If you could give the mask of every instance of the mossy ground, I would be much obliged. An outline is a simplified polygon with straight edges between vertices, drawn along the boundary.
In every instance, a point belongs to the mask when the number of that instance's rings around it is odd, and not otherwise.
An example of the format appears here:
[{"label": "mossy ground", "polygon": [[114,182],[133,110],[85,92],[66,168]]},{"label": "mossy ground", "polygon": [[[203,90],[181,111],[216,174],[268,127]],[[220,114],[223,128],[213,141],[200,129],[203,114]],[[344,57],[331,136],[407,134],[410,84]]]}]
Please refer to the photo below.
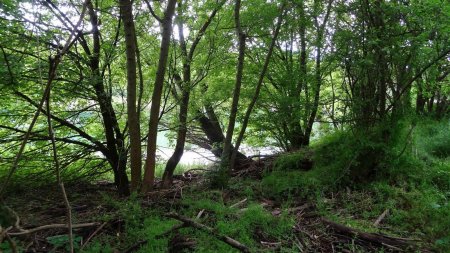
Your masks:
[{"label": "mossy ground", "polygon": [[[73,216],[74,223],[95,221],[106,225],[85,245],[85,241],[97,228],[76,230],[76,250],[82,252],[112,252],[123,251],[142,241],[147,240],[135,252],[167,252],[179,238],[195,241],[194,252],[237,252],[236,250],[208,233],[192,228],[183,228],[164,236],[159,236],[180,222],[163,216],[169,212],[176,212],[211,227],[217,232],[231,237],[248,246],[252,252],[340,252],[383,252],[396,251],[391,248],[364,244],[354,238],[345,238],[328,229],[314,216],[308,217],[308,212],[366,232],[381,233],[397,237],[405,237],[419,240],[412,252],[431,250],[439,252],[450,252],[450,204],[450,146],[448,135],[450,127],[448,122],[417,124],[404,123],[397,133],[398,139],[387,147],[358,137],[349,132],[339,132],[328,136],[313,144],[309,150],[280,156],[273,164],[265,169],[260,180],[238,177],[231,178],[226,189],[209,189],[206,176],[200,176],[198,181],[178,181],[173,189],[144,196],[133,196],[125,199],[117,196],[112,185],[82,182],[68,184],[69,199],[74,207]],[[11,191],[6,203],[17,212],[25,228],[54,223],[63,223],[65,219],[61,197],[56,186],[40,186],[32,191],[24,190]],[[38,246],[54,252],[65,252],[67,248],[67,237],[55,235],[65,235],[65,230],[50,230],[37,233],[32,237],[14,237],[20,251]],[[355,182],[351,172],[365,165],[357,158],[369,149],[383,150],[384,158],[380,162],[370,180]],[[306,171],[301,168],[305,156],[312,156],[313,167]],[[295,212],[288,211],[306,203],[314,204],[314,208]],[[386,210],[390,211],[377,227],[373,222]],[[5,241],[0,247],[5,252],[11,252]],[[240,206],[232,205],[246,199]]]}]

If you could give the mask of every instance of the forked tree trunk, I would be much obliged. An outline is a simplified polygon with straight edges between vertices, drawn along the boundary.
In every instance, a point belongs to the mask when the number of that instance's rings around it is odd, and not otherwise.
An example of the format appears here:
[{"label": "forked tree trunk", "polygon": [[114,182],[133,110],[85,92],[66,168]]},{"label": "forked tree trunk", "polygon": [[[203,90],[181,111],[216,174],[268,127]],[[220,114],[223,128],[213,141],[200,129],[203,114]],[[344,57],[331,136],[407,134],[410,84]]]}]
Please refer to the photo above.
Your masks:
[{"label": "forked tree trunk", "polygon": [[236,142],[235,148],[233,149],[230,162],[230,168],[232,171],[235,167],[235,163],[237,155],[237,152],[244,137],[245,132],[250,118],[251,113],[257,101],[263,82],[266,73],[268,68],[274,47],[280,30],[283,18],[284,8],[284,3],[283,3],[280,14],[278,18],[277,23],[271,43],[267,54],[265,59],[264,64],[259,77],[258,83],[257,83],[253,97],[246,111],[240,132]]},{"label": "forked tree trunk", "polygon": [[183,32],[182,7],[182,1],[179,2],[178,24],[178,31],[180,40],[180,44],[183,60],[183,79],[180,86],[182,90],[180,99],[179,124],[177,134],[177,140],[174,152],[167,162],[163,176],[163,187],[168,187],[172,182],[173,174],[184,152],[187,132],[187,118],[190,95],[191,83],[191,63],[197,46],[209,25],[210,25],[216,14],[225,2],[225,0],[222,0],[220,4],[214,9],[206,21],[199,30],[189,50],[187,48],[187,44]]}]

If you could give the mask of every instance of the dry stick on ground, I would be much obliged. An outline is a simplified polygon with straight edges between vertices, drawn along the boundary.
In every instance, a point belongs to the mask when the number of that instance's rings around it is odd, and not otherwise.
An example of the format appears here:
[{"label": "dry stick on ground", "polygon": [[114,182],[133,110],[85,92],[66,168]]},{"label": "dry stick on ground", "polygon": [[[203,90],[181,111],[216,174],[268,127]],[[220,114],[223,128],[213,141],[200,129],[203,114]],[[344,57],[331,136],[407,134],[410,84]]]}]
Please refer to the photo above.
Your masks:
[{"label": "dry stick on ground", "polygon": [[212,228],[197,222],[193,220],[175,213],[171,213],[164,215],[167,217],[175,219],[180,221],[187,226],[189,226],[209,233],[218,239],[241,251],[242,252],[250,252],[249,248],[241,243],[232,238],[228,237],[229,236],[222,235],[217,232]]},{"label": "dry stick on ground", "polygon": [[[20,230],[20,232],[9,232],[8,235],[13,236],[18,236],[25,235],[37,232],[43,230],[61,228],[68,228],[67,224],[48,224],[50,225],[45,225],[31,229],[25,230]],[[72,224],[72,229],[83,228],[88,227],[97,226],[100,224],[95,222],[94,222],[92,223],[88,223]]]},{"label": "dry stick on ground", "polygon": [[203,214],[205,210],[206,209],[202,209],[201,212],[200,210],[196,217],[197,220],[200,219]]},{"label": "dry stick on ground", "polygon": [[376,226],[378,226],[381,221],[389,214],[389,209],[386,209],[376,220],[373,225]]},{"label": "dry stick on ground", "polygon": [[[51,87],[52,83],[56,76],[56,70],[64,55],[74,43],[81,34],[82,33],[75,34],[77,31],[73,29],[63,48],[55,57],[53,62],[52,71],[51,71],[45,88],[44,93],[40,101],[39,105],[33,118],[28,129],[20,146],[19,151],[15,158],[13,163],[0,191],[0,199],[2,198],[4,193],[7,188],[8,183],[16,170],[20,159],[24,151],[26,145],[38,118],[45,102]],[[86,0],[83,5],[81,14],[76,26],[79,27],[84,17],[86,9],[86,5],[89,0]]]},{"label": "dry stick on ground", "polygon": [[399,238],[390,237],[385,235],[370,233],[363,232],[334,222],[321,217],[322,222],[333,229],[337,232],[351,236],[353,236],[366,241],[377,244],[385,246],[391,248],[395,248],[400,247],[404,249],[409,247],[414,246],[413,242],[410,240]]},{"label": "dry stick on ground", "polygon": [[244,199],[228,207],[231,208],[235,208],[240,206],[246,203],[247,202],[247,198],[244,198]]}]

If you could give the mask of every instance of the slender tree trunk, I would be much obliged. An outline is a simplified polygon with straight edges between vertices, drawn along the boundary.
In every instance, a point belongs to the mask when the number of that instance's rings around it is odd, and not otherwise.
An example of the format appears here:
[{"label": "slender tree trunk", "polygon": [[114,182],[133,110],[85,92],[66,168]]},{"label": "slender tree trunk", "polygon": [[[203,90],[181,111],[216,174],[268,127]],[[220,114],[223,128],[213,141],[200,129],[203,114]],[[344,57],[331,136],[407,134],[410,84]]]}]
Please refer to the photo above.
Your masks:
[{"label": "slender tree trunk", "polygon": [[[70,252],[73,253],[74,251],[73,231],[72,228],[72,216],[70,203],[67,196],[64,184],[61,178],[60,163],[59,163],[57,150],[55,133],[52,125],[51,108],[50,104],[51,90],[49,91],[46,103],[47,119],[48,129],[51,145],[52,147],[53,159],[57,181],[57,183],[60,188],[61,192],[63,196],[63,200],[66,208],[67,223]],[[50,66],[49,76],[52,76],[52,67],[53,63],[51,61]]]},{"label": "slender tree trunk", "polygon": [[180,0],[179,4],[178,15],[177,20],[178,18],[178,31],[183,60],[183,80],[181,86],[182,91],[181,94],[180,104],[179,119],[176,144],[174,152],[167,162],[164,172],[162,182],[163,180],[162,186],[165,188],[169,187],[172,182],[172,177],[176,167],[178,164],[184,152],[184,148],[185,144],[187,129],[187,118],[189,101],[190,97],[191,73],[190,65],[191,59],[188,59],[188,55],[186,43],[183,32],[182,7],[182,3]]},{"label": "slender tree trunk", "polygon": [[[300,41],[300,59],[299,65],[300,79],[297,85],[295,92],[292,96],[299,100],[302,90],[304,90],[305,94],[305,115],[308,115],[310,111],[309,98],[309,91],[307,79],[307,50],[306,46],[307,42],[306,35],[306,28],[307,22],[306,18],[305,5],[304,1],[300,1],[299,5],[300,23],[299,29]],[[287,139],[289,139],[289,151],[296,150],[300,149],[303,146],[305,137],[304,136],[304,132],[302,127],[300,121],[294,112],[301,108],[294,108],[290,114],[290,116],[287,122],[288,130],[287,135],[288,133]]]},{"label": "slender tree trunk", "polygon": [[227,0],[222,0],[218,6],[214,9],[206,21],[199,30],[189,50],[187,48],[187,44],[183,32],[182,7],[182,1],[179,2],[178,23],[178,31],[180,40],[180,44],[183,60],[183,81],[180,86],[182,90],[180,101],[179,124],[177,134],[177,140],[174,152],[168,161],[163,176],[163,187],[168,187],[172,182],[172,178],[174,171],[180,160],[184,152],[184,148],[186,140],[187,130],[187,118],[190,95],[191,83],[191,63],[193,59],[194,53],[197,46],[204,34],[206,30],[219,10],[226,1]]},{"label": "slender tree trunk", "polygon": [[140,128],[139,118],[136,106],[136,88],[137,84],[136,69],[136,39],[135,28],[132,11],[132,2],[129,0],[120,0],[121,15],[124,25],[123,25],[125,36],[127,67],[127,107],[128,121],[130,140],[130,156],[131,178],[131,191],[137,191],[141,182],[141,155]]},{"label": "slender tree trunk", "polygon": [[239,50],[238,63],[236,69],[236,78],[230,114],[228,122],[228,126],[223,146],[222,163],[222,169],[228,169],[231,173],[231,164],[230,164],[232,145],[232,138],[234,130],[237,113],[243,74],[245,52],[246,34],[242,31],[240,21],[240,16],[241,0],[236,0],[235,5],[234,14],[235,18],[236,32],[238,37],[239,45]]},{"label": "slender tree trunk", "polygon": [[426,100],[423,93],[423,85],[422,80],[420,77],[416,82],[417,86],[417,90],[416,107],[416,113],[418,114],[422,114],[424,111]]},{"label": "slender tree trunk", "polygon": [[246,111],[242,125],[241,130],[237,139],[235,147],[232,152],[230,163],[231,169],[232,171],[234,168],[237,155],[237,151],[239,148],[244,136],[252,110],[256,103],[264,80],[264,78],[268,68],[273,51],[281,26],[283,18],[284,8],[284,2],[281,8],[281,12],[278,18],[277,23],[269,49],[264,62],[263,67],[259,76],[258,83],[257,83],[253,97]]},{"label": "slender tree trunk", "polygon": [[92,26],[93,36],[93,51],[90,57],[90,66],[93,78],[93,85],[97,98],[99,104],[104,125],[107,147],[110,153],[109,162],[111,164],[114,174],[114,180],[119,193],[123,195],[129,195],[129,187],[128,178],[126,174],[126,161],[127,157],[126,150],[124,146],[124,138],[119,128],[118,122],[111,102],[111,98],[106,92],[99,67],[100,47],[100,33],[98,29],[98,18],[91,1],[88,1],[87,7],[90,17],[90,22]]},{"label": "slender tree trunk", "polygon": [[170,39],[172,32],[172,18],[175,10],[176,0],[169,0],[162,24],[162,37],[158,65],[152,98],[152,102],[150,111],[150,115],[147,148],[147,156],[145,164],[144,177],[142,191],[146,192],[153,188],[155,174],[156,158],[156,151],[158,127],[162,92],[170,44]]},{"label": "slender tree trunk", "polygon": [[325,31],[325,27],[329,17],[333,0],[329,0],[327,7],[325,18],[323,20],[322,24],[319,25],[318,17],[315,18],[317,38],[316,39],[316,48],[315,71],[315,80],[314,99],[313,103],[307,124],[305,128],[304,140],[303,145],[308,146],[309,144],[313,126],[315,121],[319,105],[321,87],[322,81],[321,58],[323,38]]}]

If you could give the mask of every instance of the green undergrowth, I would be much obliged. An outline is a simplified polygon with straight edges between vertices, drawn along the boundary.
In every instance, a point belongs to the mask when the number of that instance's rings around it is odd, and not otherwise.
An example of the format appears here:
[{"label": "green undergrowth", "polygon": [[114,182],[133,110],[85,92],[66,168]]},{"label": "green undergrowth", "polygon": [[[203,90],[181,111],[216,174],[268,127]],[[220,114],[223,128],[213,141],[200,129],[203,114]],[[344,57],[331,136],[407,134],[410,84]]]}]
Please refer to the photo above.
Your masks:
[{"label": "green undergrowth", "polygon": [[[167,218],[163,215],[172,211],[215,229],[217,233],[231,237],[247,246],[254,252],[265,252],[265,249],[261,248],[260,240],[273,241],[287,240],[291,233],[294,222],[293,218],[284,213],[279,216],[274,216],[258,203],[251,200],[243,206],[231,208],[230,203],[238,202],[239,199],[225,201],[222,191],[216,190],[188,191],[184,193],[183,199],[169,210],[165,207],[143,208],[140,203],[138,198],[132,197],[124,201],[118,201],[107,197],[106,201],[117,210],[117,216],[124,219],[125,229],[121,234],[114,236],[99,236],[82,252],[113,252],[118,249],[124,250],[143,240],[149,240],[137,252],[166,252],[171,244],[170,239],[177,233],[195,241],[195,252],[239,252],[225,243],[217,239],[210,233],[193,228],[182,228],[168,236],[157,237],[169,230],[176,224],[181,223],[174,219]],[[293,252],[288,246],[280,248],[285,252]],[[199,219],[195,218],[201,210],[203,214]]]},{"label": "green undergrowth", "polygon": [[[340,222],[368,231],[376,231],[401,236],[414,237],[425,241],[427,246],[444,253],[450,251],[450,139],[450,121],[435,122],[429,119],[415,119],[400,122],[394,129],[389,129],[392,137],[387,143],[373,141],[377,135],[382,137],[386,130],[381,127],[373,133],[358,134],[354,131],[342,131],[326,136],[311,146],[311,151],[306,152],[313,154],[314,164],[312,170],[304,171],[298,165],[298,161],[304,157],[305,151],[282,156],[276,160],[272,170],[266,172],[261,183],[262,192],[267,197],[280,199],[305,198],[316,203],[321,213]],[[373,222],[388,208],[389,213],[378,228],[373,226]],[[362,174],[364,178],[358,178],[358,173]]]},{"label": "green undergrowth", "polygon": [[[263,252],[263,249],[258,249],[260,240],[271,241],[278,241],[286,238],[282,238],[289,234],[294,223],[293,219],[286,214],[276,217],[266,210],[258,203],[249,203],[245,209],[231,208],[225,205],[220,201],[214,201],[209,197],[199,199],[187,199],[182,202],[190,207],[183,211],[189,217],[195,217],[200,210],[205,210],[204,216],[198,221],[215,229],[218,233],[232,237],[255,251]],[[193,235],[197,242],[196,252],[236,252],[228,245],[216,239],[212,238],[210,234],[194,229],[187,229],[183,232],[187,235]]]},{"label": "green undergrowth", "polygon": [[117,252],[117,249],[126,249],[143,240],[147,240],[152,243],[144,244],[140,251],[141,252],[163,252],[167,250],[168,241],[167,238],[156,238],[156,236],[171,228],[176,222],[162,216],[163,210],[156,208],[143,208],[139,200],[135,195],[126,200],[116,200],[105,195],[103,200],[110,206],[117,210],[116,214],[112,217],[110,216],[102,217],[105,221],[117,218],[124,221],[124,228],[122,232],[115,235],[109,235],[96,237],[82,252],[103,252],[107,253],[112,252]]}]

